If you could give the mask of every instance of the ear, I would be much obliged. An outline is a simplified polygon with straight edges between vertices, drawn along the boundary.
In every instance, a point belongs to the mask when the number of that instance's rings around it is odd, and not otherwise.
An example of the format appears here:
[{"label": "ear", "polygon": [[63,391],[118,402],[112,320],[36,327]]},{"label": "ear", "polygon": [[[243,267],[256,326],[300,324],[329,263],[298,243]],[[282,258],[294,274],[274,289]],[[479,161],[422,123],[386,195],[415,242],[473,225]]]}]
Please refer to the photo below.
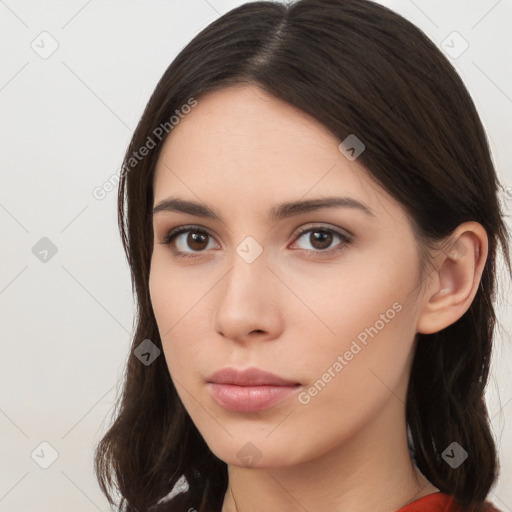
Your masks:
[{"label": "ear", "polygon": [[474,222],[467,222],[462,224],[450,235],[448,244],[440,249],[434,260],[434,269],[428,277],[428,284],[423,295],[423,302],[418,316],[417,332],[425,334],[435,333],[456,322],[469,308],[477,292],[488,253],[488,239],[485,230],[481,224]]}]

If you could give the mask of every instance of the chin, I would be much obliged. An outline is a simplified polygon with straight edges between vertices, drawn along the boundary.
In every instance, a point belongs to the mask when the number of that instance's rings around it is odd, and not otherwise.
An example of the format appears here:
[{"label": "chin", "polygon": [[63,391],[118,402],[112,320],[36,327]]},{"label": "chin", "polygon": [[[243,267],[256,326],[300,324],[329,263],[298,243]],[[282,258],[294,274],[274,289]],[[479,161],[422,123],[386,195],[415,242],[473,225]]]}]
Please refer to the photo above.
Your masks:
[{"label": "chin", "polygon": [[214,455],[229,465],[242,468],[263,469],[281,468],[291,466],[300,463],[300,454],[296,452],[297,443],[291,442],[285,444],[281,441],[277,441],[266,439],[263,435],[261,439],[254,436],[252,441],[245,437],[244,439],[236,438],[232,438],[226,439],[224,443],[220,444],[218,438],[211,443],[207,443]]}]

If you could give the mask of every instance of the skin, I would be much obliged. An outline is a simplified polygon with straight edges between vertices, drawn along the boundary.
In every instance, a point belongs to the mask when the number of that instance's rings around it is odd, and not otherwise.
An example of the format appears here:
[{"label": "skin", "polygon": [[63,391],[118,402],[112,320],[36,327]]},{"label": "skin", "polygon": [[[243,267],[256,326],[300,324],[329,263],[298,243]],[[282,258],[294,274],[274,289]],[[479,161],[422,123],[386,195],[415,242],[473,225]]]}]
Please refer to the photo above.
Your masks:
[{"label": "skin", "polygon": [[[417,332],[433,333],[455,322],[469,307],[477,289],[487,254],[487,236],[479,223],[463,223],[454,234],[454,250],[435,251],[429,273],[421,280],[418,245],[403,207],[374,182],[357,160],[351,162],[338,150],[339,140],[314,118],[252,85],[244,84],[209,93],[198,99],[198,105],[176,126],[166,141],[156,167],[154,186],[154,206],[171,196],[207,204],[222,217],[222,221],[181,212],[161,211],[153,215],[154,239],[149,288],[169,370],[182,402],[213,453],[228,464],[230,480],[222,511],[318,510],[363,512],[391,512],[420,497],[438,491],[415,467],[406,444],[405,400]],[[214,401],[206,385],[207,376],[227,365],[242,369],[254,366],[300,383],[300,392],[307,392],[350,347],[354,339],[397,303],[402,307],[347,363],[306,405],[294,395],[279,404],[259,413],[229,412]],[[270,223],[266,212],[279,203],[334,195],[353,198],[367,205],[373,216],[355,208],[324,208]],[[172,228],[197,224],[209,234],[197,244],[185,233],[168,245],[161,243]],[[309,232],[298,236],[299,228],[330,228],[352,235],[348,244],[335,235],[322,245]],[[264,251],[250,264],[235,249],[250,235]],[[250,465],[236,455],[249,441],[254,461]],[[172,250],[194,255],[182,259]]]}]

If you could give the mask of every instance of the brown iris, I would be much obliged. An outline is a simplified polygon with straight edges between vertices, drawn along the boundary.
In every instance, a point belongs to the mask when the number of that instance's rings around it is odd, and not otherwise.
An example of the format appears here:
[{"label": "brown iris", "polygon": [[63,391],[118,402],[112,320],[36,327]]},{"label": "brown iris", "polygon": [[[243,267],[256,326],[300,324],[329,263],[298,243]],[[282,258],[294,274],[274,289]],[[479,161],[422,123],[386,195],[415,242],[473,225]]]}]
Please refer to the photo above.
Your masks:
[{"label": "brown iris", "polygon": [[331,245],[333,236],[332,233],[327,232],[323,231],[313,231],[310,235],[310,239],[311,245],[317,249],[326,249]]},{"label": "brown iris", "polygon": [[187,238],[187,244],[191,249],[200,251],[206,247],[208,243],[208,235],[198,233],[190,232]]}]

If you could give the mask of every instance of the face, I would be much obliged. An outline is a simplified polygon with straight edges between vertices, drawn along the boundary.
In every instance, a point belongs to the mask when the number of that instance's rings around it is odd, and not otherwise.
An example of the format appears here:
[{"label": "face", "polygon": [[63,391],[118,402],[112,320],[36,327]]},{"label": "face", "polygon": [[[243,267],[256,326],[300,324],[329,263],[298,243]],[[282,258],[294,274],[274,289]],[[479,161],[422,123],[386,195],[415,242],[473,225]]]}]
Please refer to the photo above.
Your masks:
[{"label": "face", "polygon": [[250,84],[208,93],[174,129],[166,141],[157,164],[154,185],[154,248],[151,261],[150,294],[170,374],[183,404],[214,454],[229,464],[238,466],[279,467],[302,463],[341,448],[370,427],[383,412],[404,404],[418,317],[418,287],[420,267],[417,246],[408,218],[400,205],[371,179],[357,160],[351,161],[337,148],[341,141],[310,116]]}]

